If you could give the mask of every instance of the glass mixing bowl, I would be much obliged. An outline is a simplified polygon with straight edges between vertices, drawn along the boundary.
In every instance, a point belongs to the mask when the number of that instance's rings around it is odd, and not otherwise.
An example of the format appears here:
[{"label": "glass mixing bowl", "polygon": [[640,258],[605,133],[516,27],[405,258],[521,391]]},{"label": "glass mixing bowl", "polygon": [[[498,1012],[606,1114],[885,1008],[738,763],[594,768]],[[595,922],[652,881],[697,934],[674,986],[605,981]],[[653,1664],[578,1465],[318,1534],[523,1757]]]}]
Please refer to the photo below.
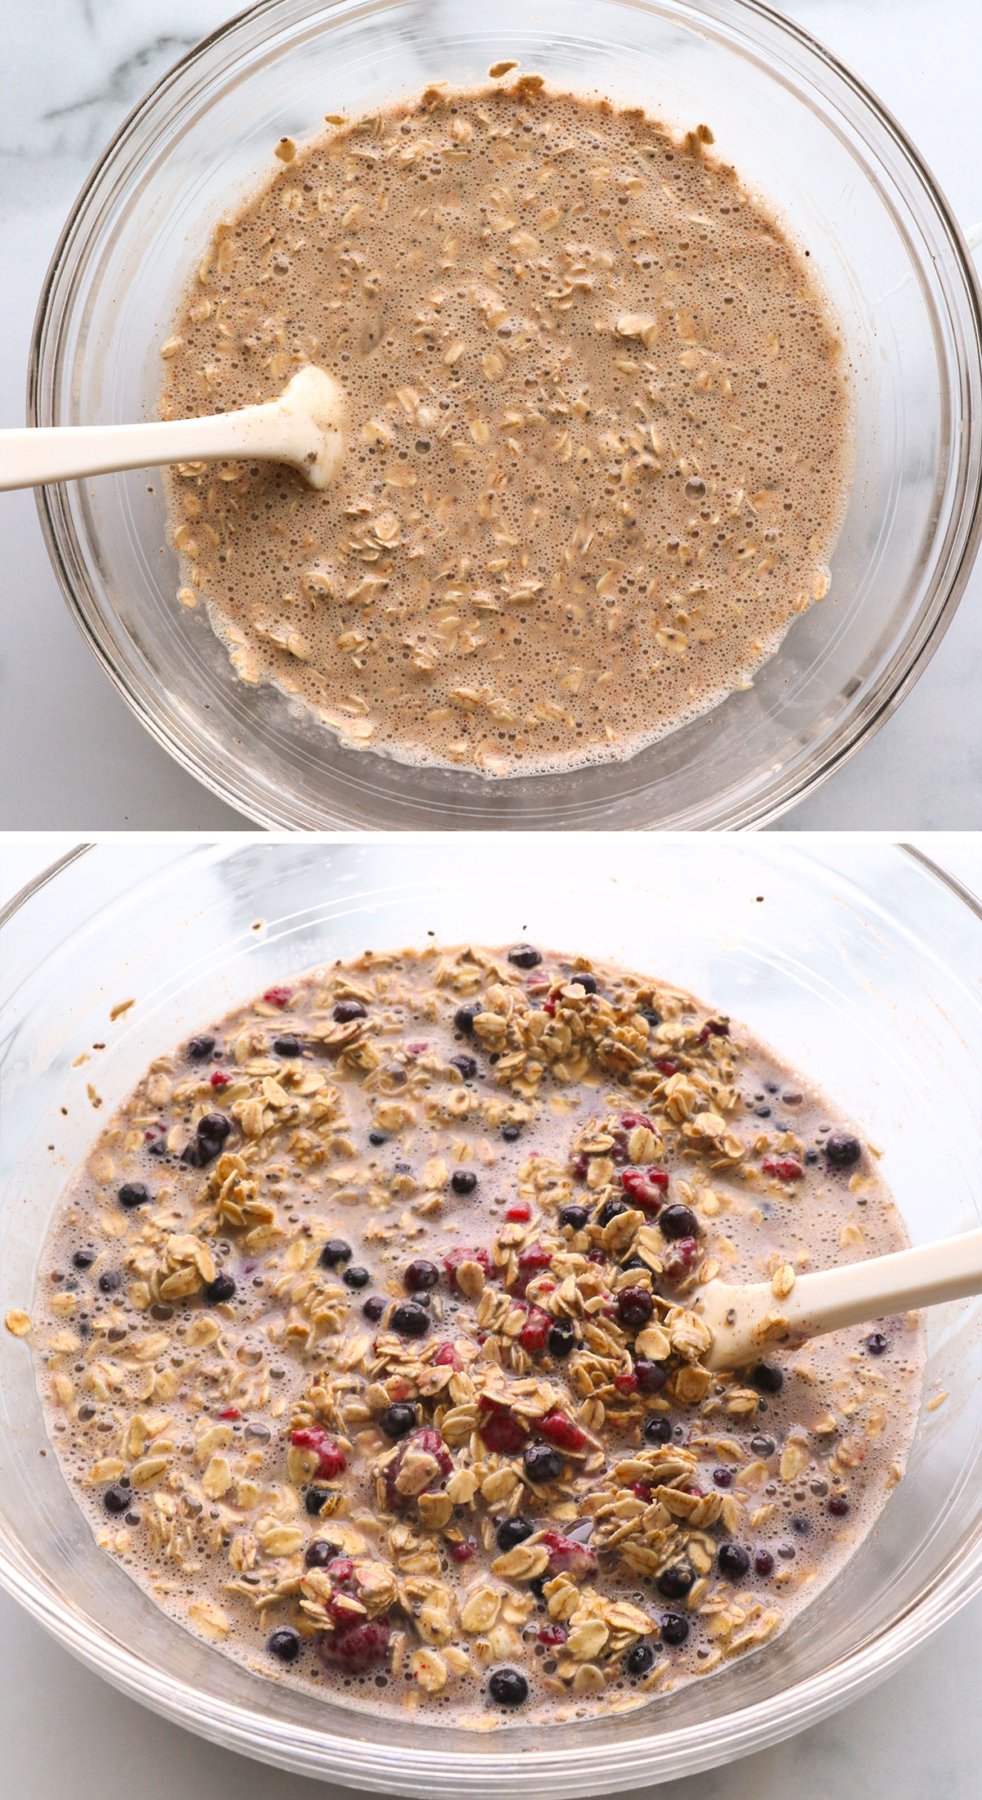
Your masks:
[{"label": "glass mixing bowl", "polygon": [[[770,839],[637,839],[624,872],[597,870],[590,841],[471,836],[415,842],[114,844],[68,858],[11,905],[2,921],[4,1134],[0,1140],[0,1309],[30,1306],[40,1246],[66,1177],[150,1059],[211,1017],[317,961],[432,940],[501,942],[528,937],[665,976],[746,1022],[831,1093],[884,1150],[883,1167],[915,1242],[967,1229],[981,1219],[980,1120],[982,909],[935,870],[892,845],[846,841],[817,858]],[[382,1722],[247,1671],[169,1620],[96,1544],[46,1444],[29,1345],[0,1332],[0,1580],[61,1642],[127,1693],[212,1740],[291,1769],[386,1793],[505,1800],[520,1783],[546,1797],[628,1789],[733,1759],[811,1724],[883,1678],[982,1585],[982,1419],[979,1401],[981,1301],[929,1311],[924,1401],[906,1477],[847,1568],[775,1645],[634,1714],[542,1729],[504,1723],[485,1736],[431,1722]],[[128,998],[136,1003],[113,1023],[109,1009]],[[90,1082],[104,1103],[96,1114],[86,1091]]]},{"label": "glass mixing bowl", "polygon": [[767,197],[806,246],[837,310],[855,376],[858,415],[855,483],[832,565],[831,596],[800,619],[753,685],[624,763],[495,782],[468,772],[408,767],[369,751],[346,749],[277,690],[240,684],[204,616],[177,605],[178,561],[167,545],[163,484],[142,470],[38,490],[41,519],[52,561],[83,633],[134,712],[167,749],[215,792],[263,824],[302,828],[746,827],[775,817],[823,780],[887,718],[925,666],[950,621],[980,542],[982,297],[964,242],[942,195],[902,131],[867,90],[804,32],[752,0],[494,0],[263,0],[195,48],[139,105],[104,154],[75,206],[44,285],[31,358],[29,415],[37,425],[120,422],[155,413],[160,351],[182,286],[218,216],[269,166],[275,141],[316,132],[326,111],[360,112],[433,79],[481,81],[495,59],[511,56],[557,83],[642,105],[675,127],[710,122],[719,154]]}]

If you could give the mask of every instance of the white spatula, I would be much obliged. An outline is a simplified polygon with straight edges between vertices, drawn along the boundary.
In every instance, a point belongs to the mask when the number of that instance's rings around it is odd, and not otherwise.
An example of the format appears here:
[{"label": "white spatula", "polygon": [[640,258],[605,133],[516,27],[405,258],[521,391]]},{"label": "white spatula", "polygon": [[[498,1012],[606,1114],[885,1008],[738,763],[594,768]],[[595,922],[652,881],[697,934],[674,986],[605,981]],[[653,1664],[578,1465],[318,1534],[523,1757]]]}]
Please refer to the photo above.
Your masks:
[{"label": "white spatula", "polygon": [[242,458],[275,460],[295,467],[316,490],[326,488],[336,473],[343,450],[344,391],[327,371],[309,366],[296,374],[277,400],[235,411],[185,420],[93,427],[13,428],[0,431],[0,490],[27,487],[119,470],[168,464]]},{"label": "white spatula", "polygon": [[736,1285],[717,1280],[707,1283],[690,1303],[713,1332],[713,1345],[704,1362],[714,1369],[739,1368],[759,1358],[769,1346],[797,1343],[828,1332],[880,1318],[888,1314],[963,1298],[982,1292],[982,1228],[946,1240],[839,1267],[799,1275],[790,1293],[778,1299],[770,1284]]}]

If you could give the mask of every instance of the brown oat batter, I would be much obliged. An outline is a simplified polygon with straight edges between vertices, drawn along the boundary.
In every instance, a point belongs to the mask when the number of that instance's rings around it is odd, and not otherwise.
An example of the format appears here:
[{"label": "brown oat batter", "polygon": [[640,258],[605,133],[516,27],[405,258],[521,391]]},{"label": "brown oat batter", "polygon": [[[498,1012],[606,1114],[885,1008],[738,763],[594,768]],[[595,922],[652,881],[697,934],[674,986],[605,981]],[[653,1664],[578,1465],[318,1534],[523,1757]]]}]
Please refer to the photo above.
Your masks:
[{"label": "brown oat batter", "polygon": [[922,1357],[915,1318],[840,1333],[731,1375],[707,1372],[699,1286],[715,1273],[743,1281],[892,1251],[906,1240],[871,1153],[820,1096],[736,1026],[660,982],[519,945],[504,953],[467,949],[366,957],[291,980],[157,1060],[100,1140],[68,1192],[42,1263],[32,1329],[54,1446],[101,1543],[168,1610],[250,1667],[357,1703],[484,1726],[508,1715],[574,1718],[662,1694],[769,1642],[843,1566],[899,1479],[916,1416]]},{"label": "brown oat batter", "polygon": [[850,408],[838,335],[802,254],[708,147],[706,126],[679,140],[639,112],[548,90],[533,77],[470,94],[432,87],[418,100],[345,124],[301,150],[284,140],[278,174],[215,232],[165,346],[162,416],[188,416],[271,399],[304,364],[323,364],[345,385],[349,406],[347,458],[335,487],[321,495],[275,465],[186,465],[168,477],[174,542],[183,556],[185,604],[203,598],[243,680],[270,680],[305,701],[348,742],[417,762],[473,766],[490,775],[557,769],[626,755],[750,681],[796,615],[827,591],[827,562],[843,506]]}]

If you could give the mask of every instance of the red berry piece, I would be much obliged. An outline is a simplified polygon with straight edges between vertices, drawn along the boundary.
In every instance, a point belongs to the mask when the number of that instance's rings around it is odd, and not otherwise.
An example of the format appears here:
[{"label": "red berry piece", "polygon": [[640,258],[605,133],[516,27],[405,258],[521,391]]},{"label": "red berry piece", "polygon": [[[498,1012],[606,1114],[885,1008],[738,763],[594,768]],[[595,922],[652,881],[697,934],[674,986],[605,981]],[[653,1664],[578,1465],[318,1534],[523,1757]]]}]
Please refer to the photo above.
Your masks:
[{"label": "red berry piece", "polygon": [[714,1036],[726,1037],[730,1035],[730,1025],[727,1019],[711,1019],[706,1022],[700,1033],[699,1039],[700,1043],[704,1043]]},{"label": "red berry piece", "polygon": [[680,1072],[680,1065],[677,1060],[670,1058],[662,1058],[654,1060],[654,1066],[658,1073],[667,1078]]},{"label": "red berry piece", "polygon": [[537,1634],[539,1642],[549,1647],[558,1647],[567,1641],[567,1631],[562,1625],[550,1623],[540,1627]]},{"label": "red berry piece", "polygon": [[481,1402],[482,1411],[479,1417],[479,1431],[486,1447],[494,1453],[508,1455],[516,1454],[524,1448],[529,1436],[528,1427],[520,1418],[499,1404],[483,1398]]},{"label": "red berry piece", "polygon": [[638,1389],[639,1384],[637,1375],[632,1371],[621,1371],[613,1377],[613,1384],[618,1392],[627,1397],[633,1395]]},{"label": "red berry piece", "polygon": [[694,1266],[700,1253],[698,1241],[693,1237],[685,1237],[673,1243],[663,1261],[663,1272],[669,1282],[678,1283],[686,1278]]},{"label": "red berry piece", "polygon": [[457,1370],[460,1366],[455,1347],[451,1341],[443,1341],[438,1344],[433,1360],[434,1364],[438,1366],[447,1366]]},{"label": "red berry piece", "polygon": [[657,1215],[661,1208],[669,1185],[669,1177],[666,1172],[655,1167],[643,1168],[628,1168],[623,1170],[620,1177],[622,1189],[633,1205],[651,1216]]},{"label": "red berry piece", "polygon": [[405,1510],[418,1496],[405,1496],[398,1491],[396,1482],[406,1456],[410,1449],[417,1453],[423,1452],[433,1458],[437,1470],[427,1485],[427,1491],[432,1492],[442,1486],[454,1467],[453,1459],[440,1432],[434,1428],[424,1427],[410,1433],[400,1441],[398,1451],[385,1467],[386,1502],[395,1510]]},{"label": "red berry piece", "polygon": [[318,1653],[327,1664],[355,1672],[362,1672],[380,1663],[388,1656],[390,1640],[390,1625],[385,1617],[373,1620],[362,1620],[346,1625],[340,1625],[334,1632],[322,1634],[318,1644]]},{"label": "red berry piece", "polygon": [[231,1077],[219,1070],[215,1070],[210,1077],[210,1085],[215,1089],[220,1091],[229,1085]]},{"label": "red berry piece", "polygon": [[284,986],[273,986],[262,994],[263,1001],[280,1009],[285,1009],[292,997],[292,989]]},{"label": "red berry piece", "polygon": [[541,1534],[540,1541],[549,1551],[549,1574],[571,1573],[574,1577],[581,1577],[596,1570],[596,1555],[586,1546],[557,1532],[547,1531]]},{"label": "red berry piece", "polygon": [[300,1427],[291,1432],[291,1443],[296,1447],[316,1453],[318,1458],[315,1473],[318,1478],[331,1480],[346,1469],[346,1455],[336,1440],[320,1427]]},{"label": "red berry piece", "polygon": [[540,1355],[545,1351],[552,1322],[550,1315],[537,1306],[530,1306],[518,1340],[529,1355]]},{"label": "red berry piece", "polygon": [[532,1210],[529,1204],[525,1202],[519,1202],[509,1207],[506,1211],[506,1219],[511,1222],[528,1222],[532,1215]]},{"label": "red berry piece", "polygon": [[224,1409],[217,1414],[218,1418],[224,1420],[237,1420],[241,1418],[241,1414],[238,1408],[231,1406]]},{"label": "red berry piece", "polygon": [[473,1559],[477,1551],[476,1540],[470,1537],[456,1542],[448,1543],[448,1550],[452,1561],[458,1564],[465,1564]]},{"label": "red berry piece", "polygon": [[619,1121],[620,1125],[626,1132],[639,1128],[647,1129],[653,1132],[654,1128],[650,1119],[645,1115],[634,1112],[628,1112],[621,1115]]},{"label": "red berry piece", "polygon": [[493,1279],[496,1273],[490,1254],[486,1249],[457,1247],[445,1256],[443,1265],[452,1288],[458,1288],[457,1271],[463,1262],[475,1262],[480,1266],[487,1280]]},{"label": "red berry piece", "polygon": [[586,1435],[578,1425],[560,1410],[554,1409],[539,1422],[538,1429],[541,1436],[558,1449],[576,1453],[587,1445]]},{"label": "red berry piece", "polygon": [[520,1253],[518,1259],[518,1272],[514,1287],[515,1291],[523,1294],[530,1281],[552,1264],[552,1253],[539,1243],[534,1243],[525,1247]]},{"label": "red berry piece", "polygon": [[767,1159],[763,1161],[761,1166],[764,1173],[775,1177],[784,1182],[796,1181],[803,1178],[804,1172],[802,1165],[796,1160],[791,1157],[781,1159]]}]

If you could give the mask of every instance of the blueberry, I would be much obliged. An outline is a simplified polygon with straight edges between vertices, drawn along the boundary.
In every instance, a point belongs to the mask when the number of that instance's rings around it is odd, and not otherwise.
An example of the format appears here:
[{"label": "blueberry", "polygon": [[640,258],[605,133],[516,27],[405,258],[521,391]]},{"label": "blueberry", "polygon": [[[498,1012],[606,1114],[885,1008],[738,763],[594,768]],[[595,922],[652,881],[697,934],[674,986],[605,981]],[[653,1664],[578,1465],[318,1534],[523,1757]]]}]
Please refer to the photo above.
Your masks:
[{"label": "blueberry", "polygon": [[319,1266],[329,1269],[333,1269],[351,1260],[354,1251],[346,1241],[338,1239],[330,1239],[325,1242],[319,1254]]},{"label": "blueberry", "polygon": [[567,1204],[560,1209],[558,1215],[558,1222],[560,1226],[577,1231],[584,1229],[589,1220],[589,1211],[587,1207],[577,1204]]},{"label": "blueberry", "polygon": [[367,1009],[359,1001],[352,999],[340,1000],[335,1004],[332,1015],[335,1022],[344,1024],[367,1017]]},{"label": "blueberry", "polygon": [[450,1065],[458,1071],[465,1082],[472,1080],[476,1077],[478,1070],[478,1064],[474,1057],[461,1054],[450,1059]]},{"label": "blueberry", "polygon": [[319,1516],[330,1495],[330,1491],[322,1487],[312,1486],[307,1489],[304,1502],[307,1513],[313,1516]]},{"label": "blueberry", "polygon": [[532,1445],[525,1450],[523,1460],[524,1471],[531,1481],[541,1484],[553,1482],[558,1479],[562,1471],[562,1461],[556,1451],[546,1445]]},{"label": "blueberry", "polygon": [[236,1283],[230,1275],[221,1273],[203,1288],[203,1296],[207,1303],[213,1305],[224,1303],[234,1298],[236,1293]]},{"label": "blueberry", "polygon": [[87,1270],[95,1260],[96,1253],[94,1249],[84,1248],[75,1252],[72,1258],[72,1265],[79,1270]]},{"label": "blueberry", "polygon": [[[160,1135],[147,1144],[147,1154],[156,1158],[165,1158],[169,1154],[166,1136]],[[184,1156],[181,1160],[189,1160]]]},{"label": "blueberry", "polygon": [[692,1586],[695,1579],[694,1573],[688,1565],[678,1564],[665,1569],[657,1576],[655,1585],[665,1599],[675,1600],[684,1598]]},{"label": "blueberry", "polygon": [[415,1406],[409,1403],[392,1403],[379,1416],[379,1426],[383,1433],[393,1441],[401,1439],[414,1429],[417,1423],[417,1411]]},{"label": "blueberry", "polygon": [[415,1301],[401,1302],[394,1307],[389,1323],[391,1329],[406,1337],[422,1337],[429,1328],[430,1320],[425,1308]]},{"label": "blueberry", "polygon": [[324,1568],[340,1554],[340,1546],[327,1540],[315,1538],[308,1544],[304,1559],[306,1568]]},{"label": "blueberry", "polygon": [[457,1194],[463,1196],[473,1193],[477,1186],[477,1176],[473,1171],[466,1169],[459,1169],[454,1171],[451,1177],[451,1188]]},{"label": "blueberry", "polygon": [[853,1166],[859,1161],[861,1154],[861,1146],[859,1140],[853,1135],[846,1132],[839,1131],[831,1133],[825,1144],[825,1152],[827,1160],[835,1169],[845,1169]]},{"label": "blueberry", "polygon": [[693,1211],[687,1207],[679,1204],[671,1204],[659,1213],[657,1222],[663,1236],[670,1240],[678,1240],[689,1237],[698,1237],[700,1230],[699,1223]]},{"label": "blueberry", "polygon": [[889,1340],[883,1333],[873,1332],[864,1341],[867,1351],[874,1356],[881,1356],[889,1349]]},{"label": "blueberry", "polygon": [[848,1500],[843,1495],[832,1495],[827,1502],[827,1510],[830,1515],[837,1518],[845,1517],[850,1509]]},{"label": "blueberry", "polygon": [[657,1028],[662,1022],[662,1016],[655,1008],[641,1008],[640,1015],[649,1025],[653,1029]]},{"label": "blueberry", "polygon": [[521,1135],[521,1125],[509,1123],[502,1127],[501,1135],[504,1141],[511,1143],[517,1141]]},{"label": "blueberry", "polygon": [[631,1329],[640,1329],[651,1319],[654,1309],[654,1302],[649,1289],[640,1286],[622,1289],[618,1292],[616,1302],[618,1315],[621,1322]]},{"label": "blueberry", "polygon": [[570,1354],[577,1341],[575,1328],[569,1321],[558,1321],[549,1328],[547,1343],[548,1350],[551,1356],[558,1360],[562,1360]]},{"label": "blueberry", "polygon": [[739,1545],[727,1542],[720,1546],[717,1556],[717,1565],[720,1573],[727,1578],[735,1580],[741,1579],[749,1572],[751,1559],[748,1551]]},{"label": "blueberry", "polygon": [[116,1270],[108,1270],[99,1276],[98,1285],[101,1292],[108,1294],[116,1291],[120,1288],[122,1281],[121,1273]]},{"label": "blueberry", "polygon": [[722,1489],[728,1489],[732,1486],[733,1480],[733,1476],[732,1471],[724,1467],[715,1467],[712,1473],[712,1478],[715,1486]]},{"label": "blueberry", "polygon": [[598,983],[596,977],[591,974],[576,970],[570,977],[570,981],[581,986],[587,995],[595,994],[598,990]]},{"label": "blueberry", "polygon": [[665,1444],[671,1441],[672,1433],[671,1421],[666,1416],[657,1414],[648,1418],[644,1427],[643,1435],[646,1442],[653,1445]]},{"label": "blueberry", "polygon": [[385,1311],[387,1302],[381,1297],[376,1295],[368,1298],[363,1304],[362,1313],[369,1321],[377,1323],[382,1317]]},{"label": "blueberry", "polygon": [[508,961],[514,966],[522,970],[528,971],[539,965],[542,961],[541,953],[532,946],[526,943],[512,947],[508,952]]},{"label": "blueberry", "polygon": [[418,1259],[409,1264],[404,1272],[403,1281],[406,1288],[411,1294],[433,1289],[439,1282],[440,1272],[436,1264],[424,1259]]},{"label": "blueberry", "polygon": [[194,1168],[203,1168],[218,1156],[232,1129],[230,1121],[221,1113],[207,1113],[198,1123],[195,1137],[185,1148],[181,1156],[182,1162]]},{"label": "blueberry", "polygon": [[284,1627],[274,1631],[267,1640],[267,1649],[272,1656],[285,1663],[293,1663],[299,1655],[301,1646],[300,1634],[294,1628]]},{"label": "blueberry", "polygon": [[639,1391],[643,1394],[652,1394],[660,1392],[667,1382],[669,1371],[667,1367],[648,1359],[640,1358],[635,1361],[634,1369]]},{"label": "blueberry", "polygon": [[377,1147],[384,1145],[388,1141],[387,1136],[384,1132],[377,1130],[371,1130],[368,1135],[368,1141],[372,1146]]},{"label": "blueberry", "polygon": [[627,1654],[624,1664],[625,1671],[630,1677],[639,1678],[647,1674],[655,1664],[655,1651],[650,1644],[642,1642],[635,1645]]},{"label": "blueberry", "polygon": [[776,1365],[760,1362],[751,1370],[750,1379],[752,1384],[760,1394],[776,1394],[780,1392],[784,1383],[784,1375],[782,1370]]},{"label": "blueberry", "polygon": [[494,1671],[490,1677],[488,1687],[490,1698],[497,1704],[509,1707],[521,1706],[528,1698],[529,1688],[526,1678],[516,1668],[504,1667]]},{"label": "blueberry", "polygon": [[294,1058],[300,1056],[302,1052],[302,1046],[300,1040],[294,1035],[283,1035],[275,1038],[272,1046],[275,1054],[285,1058]]},{"label": "blueberry", "polygon": [[685,1616],[678,1613],[668,1612],[662,1618],[660,1634],[662,1642],[671,1647],[679,1647],[688,1639],[690,1628],[690,1622]]},{"label": "blueberry", "polygon": [[117,1516],[126,1512],[132,1502],[132,1495],[128,1490],[119,1485],[112,1485],[103,1493],[103,1505],[108,1513]]},{"label": "blueberry", "polygon": [[199,1062],[208,1058],[214,1050],[217,1039],[212,1035],[202,1034],[192,1037],[188,1042],[186,1048],[186,1055],[191,1062]]},{"label": "blueberry", "polygon": [[603,1227],[616,1217],[626,1212],[628,1208],[624,1202],[616,1198],[612,1198],[604,1204],[597,1216],[597,1224]]},{"label": "blueberry", "polygon": [[753,1565],[755,1573],[761,1577],[767,1577],[773,1572],[774,1564],[774,1559],[771,1553],[765,1550],[760,1550],[755,1553]]},{"label": "blueberry", "polygon": [[343,1282],[351,1289],[360,1290],[369,1284],[370,1274],[367,1269],[359,1265],[353,1265],[343,1271],[342,1278]]},{"label": "blueberry", "polygon": [[793,1515],[790,1521],[792,1530],[798,1535],[802,1536],[809,1535],[812,1529],[810,1521],[805,1517],[801,1515]]},{"label": "blueberry", "polygon": [[135,1182],[125,1184],[119,1188],[117,1197],[122,1207],[128,1211],[148,1202],[151,1198],[150,1191],[144,1183]]},{"label": "blueberry", "polygon": [[498,1549],[501,1553],[506,1553],[533,1535],[535,1528],[531,1521],[521,1516],[506,1518],[499,1523],[496,1530],[496,1541]]},{"label": "blueberry", "polygon": [[454,1025],[457,1031],[464,1035],[473,1035],[474,1021],[478,1013],[479,1008],[465,1006],[458,1009],[454,1016]]}]

